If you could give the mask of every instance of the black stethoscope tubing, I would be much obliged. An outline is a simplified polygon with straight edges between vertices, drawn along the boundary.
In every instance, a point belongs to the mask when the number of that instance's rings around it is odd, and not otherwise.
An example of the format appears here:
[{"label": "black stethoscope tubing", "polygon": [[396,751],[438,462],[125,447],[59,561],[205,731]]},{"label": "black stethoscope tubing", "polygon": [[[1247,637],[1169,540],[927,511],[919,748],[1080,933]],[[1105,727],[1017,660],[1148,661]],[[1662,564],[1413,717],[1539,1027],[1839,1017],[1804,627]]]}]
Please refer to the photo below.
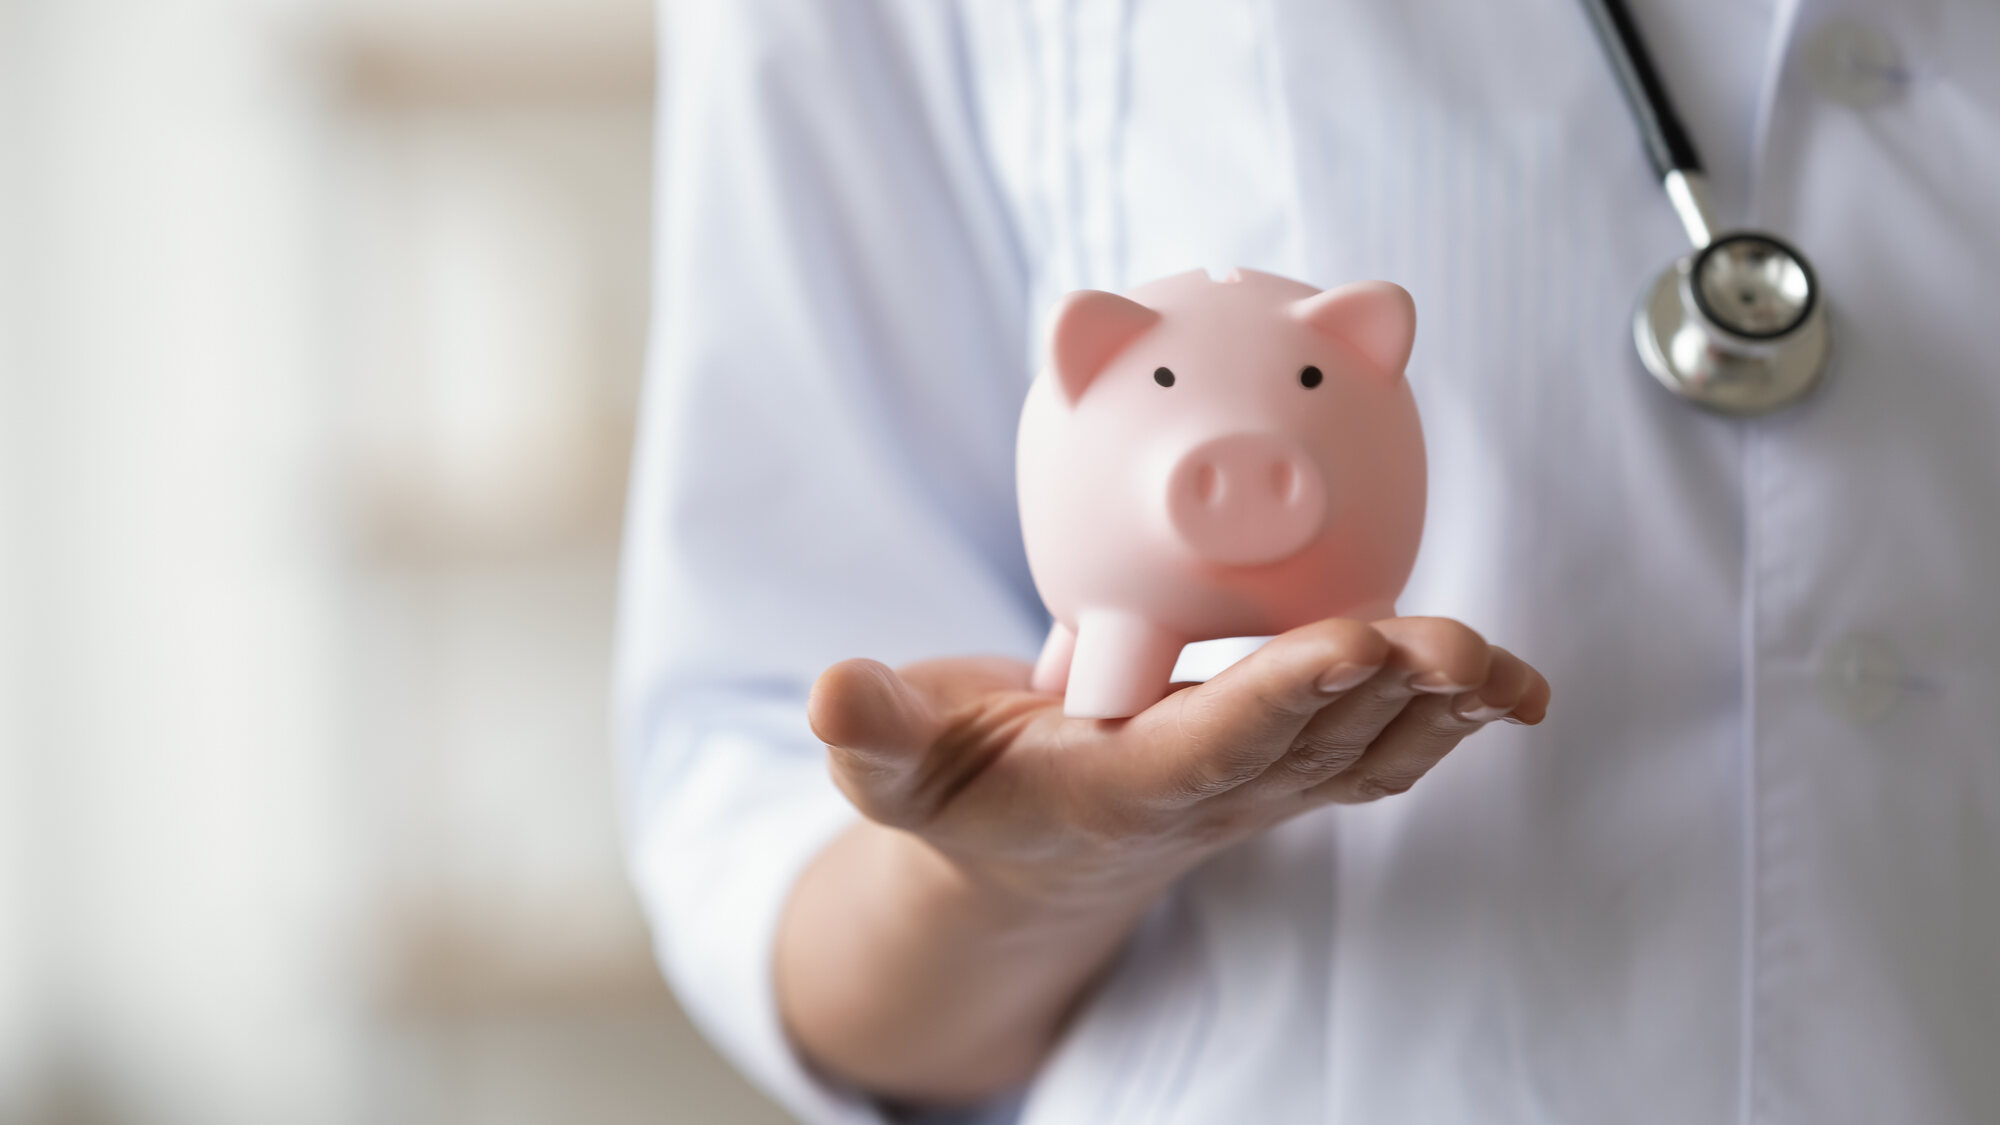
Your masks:
[{"label": "black stethoscope tubing", "polygon": [[1637,27],[1622,0],[1583,0],[1584,6],[1635,119],[1655,175],[1663,180],[1670,172],[1703,173],[1703,165],[1690,135],[1675,109]]}]

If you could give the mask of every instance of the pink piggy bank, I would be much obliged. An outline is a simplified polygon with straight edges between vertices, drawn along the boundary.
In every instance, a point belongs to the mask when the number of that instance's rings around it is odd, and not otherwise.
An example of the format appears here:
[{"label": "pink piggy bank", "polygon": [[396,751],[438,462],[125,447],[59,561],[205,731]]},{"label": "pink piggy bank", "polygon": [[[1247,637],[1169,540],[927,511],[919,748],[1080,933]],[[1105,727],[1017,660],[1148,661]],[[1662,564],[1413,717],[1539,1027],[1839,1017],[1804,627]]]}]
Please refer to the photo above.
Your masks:
[{"label": "pink piggy bank", "polygon": [[1056,311],[1045,367],[1028,392],[1018,437],[1018,492],[1028,562],[1055,623],[1033,677],[1037,691],[1064,691],[1066,715],[1091,718],[1130,717],[1163,697],[1182,646],[1197,640],[1274,634],[1332,615],[1374,620],[1389,616],[1414,564],[1424,515],[1425,462],[1418,414],[1403,372],[1414,342],[1415,310],[1408,292],[1388,282],[1363,282],[1322,292],[1279,276],[1238,269],[1216,280],[1200,270],[1152,282],[1124,296],[1092,290],[1069,294]]}]

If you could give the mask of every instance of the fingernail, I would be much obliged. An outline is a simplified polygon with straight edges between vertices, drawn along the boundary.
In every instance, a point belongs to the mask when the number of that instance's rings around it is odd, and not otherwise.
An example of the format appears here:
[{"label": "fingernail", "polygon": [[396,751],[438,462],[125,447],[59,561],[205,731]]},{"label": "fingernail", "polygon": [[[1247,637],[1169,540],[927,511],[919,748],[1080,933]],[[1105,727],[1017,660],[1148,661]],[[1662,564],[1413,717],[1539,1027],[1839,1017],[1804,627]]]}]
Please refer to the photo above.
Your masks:
[{"label": "fingernail", "polygon": [[1434,671],[1412,678],[1408,685],[1415,690],[1427,692],[1457,692],[1467,690],[1467,685],[1457,684],[1440,671]]},{"label": "fingernail", "polygon": [[1527,721],[1515,715],[1510,714],[1503,717],[1503,721],[1516,725],[1530,725]]},{"label": "fingernail", "polygon": [[1474,692],[1469,692],[1452,699],[1451,710],[1455,716],[1466,722],[1487,723],[1503,717],[1509,709],[1505,707],[1486,703]]},{"label": "fingernail", "polygon": [[1321,693],[1333,694],[1349,690],[1365,682],[1379,669],[1379,665],[1365,665],[1343,664],[1334,668],[1319,680],[1316,686]]}]

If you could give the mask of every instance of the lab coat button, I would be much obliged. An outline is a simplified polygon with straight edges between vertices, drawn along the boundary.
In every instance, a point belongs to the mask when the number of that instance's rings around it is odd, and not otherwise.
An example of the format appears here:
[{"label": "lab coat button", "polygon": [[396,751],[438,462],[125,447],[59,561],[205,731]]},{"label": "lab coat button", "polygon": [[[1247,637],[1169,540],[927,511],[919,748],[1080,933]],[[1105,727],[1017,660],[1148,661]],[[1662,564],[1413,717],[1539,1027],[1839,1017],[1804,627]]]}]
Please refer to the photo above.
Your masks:
[{"label": "lab coat button", "polygon": [[1878,28],[1850,19],[1834,18],[1815,29],[1802,45],[1800,64],[1807,83],[1820,97],[1856,108],[1866,108],[1883,103],[1899,93],[1909,77],[1896,44]]},{"label": "lab coat button", "polygon": [[1904,665],[1895,650],[1879,637],[1862,634],[1849,634],[1828,645],[1819,659],[1819,685],[1823,701],[1832,712],[1851,723],[1868,724],[1884,719],[1894,710],[1904,692],[1906,680]]}]

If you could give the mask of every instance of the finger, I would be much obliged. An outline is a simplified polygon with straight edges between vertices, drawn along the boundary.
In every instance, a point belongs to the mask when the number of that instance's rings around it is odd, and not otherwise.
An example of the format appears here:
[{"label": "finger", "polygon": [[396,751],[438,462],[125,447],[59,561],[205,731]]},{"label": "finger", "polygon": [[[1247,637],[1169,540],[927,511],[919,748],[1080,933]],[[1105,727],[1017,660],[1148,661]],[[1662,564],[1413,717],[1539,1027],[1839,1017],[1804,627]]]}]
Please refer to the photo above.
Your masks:
[{"label": "finger", "polygon": [[1181,691],[1132,720],[1126,729],[1147,789],[1170,804],[1186,804],[1226,791],[1258,775],[1287,749],[1306,722],[1331,701],[1369,679],[1389,655],[1389,644],[1372,626],[1352,620],[1329,619],[1281,635],[1203,684]]},{"label": "finger", "polygon": [[1503,648],[1494,645],[1487,676],[1483,684],[1451,697],[1452,712],[1459,718],[1483,724],[1507,716],[1521,702],[1529,686],[1540,676],[1527,663]]},{"label": "finger", "polygon": [[1447,693],[1475,688],[1486,680],[1494,651],[1476,631],[1456,620],[1438,617],[1409,617],[1376,622],[1376,627],[1392,645],[1392,666],[1408,669],[1410,688],[1417,693]]},{"label": "finger", "polygon": [[1351,766],[1305,790],[1310,799],[1346,803],[1360,803],[1407,791],[1470,734],[1512,710],[1539,676],[1528,665],[1503,649],[1492,650],[1486,682],[1472,690],[1452,695],[1430,694],[1413,697]]},{"label": "finger", "polygon": [[1369,680],[1327,706],[1304,725],[1286,755],[1260,778],[1259,787],[1295,791],[1333,776],[1352,765],[1416,695],[1482,686],[1492,670],[1492,650],[1476,632],[1456,621],[1440,618],[1406,618],[1377,622],[1375,627],[1389,643],[1389,656],[1381,669]]},{"label": "finger", "polygon": [[831,666],[815,682],[807,705],[808,720],[813,732],[828,746],[830,766],[836,783],[866,816],[892,823],[901,819],[906,796],[924,755],[943,730],[943,720],[924,695],[881,662],[854,658]]},{"label": "finger", "polygon": [[1552,693],[1549,682],[1544,675],[1530,666],[1531,679],[1520,700],[1509,714],[1503,717],[1510,722],[1526,725],[1540,724],[1546,717]]}]

